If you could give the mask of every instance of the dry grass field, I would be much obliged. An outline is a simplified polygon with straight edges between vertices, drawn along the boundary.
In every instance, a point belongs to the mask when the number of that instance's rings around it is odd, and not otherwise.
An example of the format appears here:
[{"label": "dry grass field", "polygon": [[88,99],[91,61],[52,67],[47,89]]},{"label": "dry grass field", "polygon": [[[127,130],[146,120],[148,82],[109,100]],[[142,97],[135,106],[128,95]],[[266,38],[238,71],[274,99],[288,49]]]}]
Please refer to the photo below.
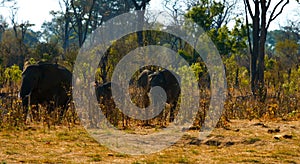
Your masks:
[{"label": "dry grass field", "polygon": [[[195,130],[190,130],[174,145],[162,151],[153,154],[136,156],[124,154],[112,151],[101,145],[92,138],[89,135],[82,126],[78,125],[70,126],[53,126],[49,129],[48,127],[41,125],[30,125],[18,130],[6,129],[2,129],[0,133],[0,162],[5,163],[136,163],[134,164],[143,163],[300,163],[300,121],[299,120],[270,120],[266,121],[260,120],[231,120],[227,128],[216,128],[206,139],[201,141],[194,137],[198,132]],[[134,134],[135,129],[126,129]]]}]

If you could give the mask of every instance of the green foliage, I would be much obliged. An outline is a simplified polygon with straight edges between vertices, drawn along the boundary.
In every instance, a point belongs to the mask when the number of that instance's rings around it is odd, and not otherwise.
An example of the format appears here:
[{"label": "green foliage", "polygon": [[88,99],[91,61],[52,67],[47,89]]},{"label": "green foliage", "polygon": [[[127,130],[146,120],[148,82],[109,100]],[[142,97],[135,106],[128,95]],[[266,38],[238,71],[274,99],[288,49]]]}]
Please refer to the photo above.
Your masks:
[{"label": "green foliage", "polygon": [[[231,54],[232,51],[233,53],[232,44],[233,44],[231,39],[230,36],[230,32],[228,28],[229,27],[223,26],[222,27],[218,29],[217,35],[212,38],[212,39],[217,47],[219,51],[220,55],[227,55]],[[213,30],[211,31],[214,33],[216,33]]]},{"label": "green foliage", "polygon": [[296,55],[298,50],[299,46],[296,41],[291,40],[287,39],[286,39],[282,41],[278,41],[276,44],[276,45],[275,49],[277,54],[279,55],[277,56],[284,55]]},{"label": "green foliage", "polygon": [[5,81],[4,74],[5,68],[3,68],[0,64],[0,86],[2,86],[3,85]]},{"label": "green foliage", "polygon": [[196,78],[197,81],[199,81],[202,74],[203,75],[206,71],[206,69],[204,65],[200,63],[195,63],[190,66],[193,71],[194,71]]},{"label": "green foliage", "polygon": [[276,56],[280,59],[282,66],[286,68],[290,68],[297,64],[299,62],[299,58],[300,56],[298,52],[299,48],[300,50],[300,45],[295,41],[293,40],[285,39],[281,41],[278,41],[275,46],[275,52]]},{"label": "green foliage", "polygon": [[[184,16],[194,21],[198,26],[203,28],[210,38],[214,43],[222,56],[226,69],[226,75],[230,96],[225,108],[230,113],[228,118],[260,118],[266,116],[281,116],[285,114],[294,116],[299,111],[300,79],[299,54],[299,33],[290,27],[286,27],[282,30],[278,30],[268,33],[268,46],[270,54],[265,58],[265,84],[268,90],[266,102],[262,103],[252,99],[250,95],[250,83],[249,60],[247,38],[247,29],[242,19],[236,19],[234,27],[230,29],[219,20],[224,13],[227,6],[220,1],[199,0]],[[20,86],[22,72],[20,67],[24,59],[29,59],[28,64],[33,64],[39,61],[52,61],[62,54],[63,54],[66,60],[59,62],[71,69],[79,49],[78,41],[80,37],[86,37],[83,35],[89,34],[106,20],[127,11],[135,8],[132,0],[126,4],[120,1],[95,1],[94,9],[90,8],[93,1],[87,1],[75,0],[73,7],[69,6],[69,13],[51,11],[53,18],[51,22],[45,22],[43,26],[43,35],[44,43],[39,42],[40,32],[28,31],[25,35],[24,42],[20,42],[20,38],[15,38],[13,29],[6,29],[2,34],[2,41],[0,44],[0,64],[4,67],[0,67],[0,84],[5,86],[1,89],[2,92],[6,88],[16,88]],[[188,87],[190,87],[192,80],[197,80],[199,86],[205,86],[201,89],[201,97],[204,97],[200,101],[201,111],[197,119],[201,120],[205,115],[205,110],[208,109],[209,99],[209,86],[211,82],[205,64],[196,53],[193,48],[182,40],[167,33],[160,32],[164,26],[160,24],[155,24],[157,31],[143,31],[144,45],[160,45],[173,50],[186,60],[191,65],[181,67],[176,71],[178,74],[193,75],[181,77],[181,81]],[[90,59],[78,68],[85,71],[79,72],[79,81],[90,86],[89,76],[95,75],[95,78],[101,82],[105,80],[109,81],[116,66],[121,59],[127,54],[138,47],[136,32],[114,41],[105,53],[103,59],[104,64],[95,70],[91,68],[91,63],[95,62],[97,51],[101,48],[95,47],[86,54]],[[1,98],[0,106],[10,109],[6,116],[11,123],[18,121],[18,116],[14,114],[14,109],[19,109],[20,107],[17,100],[4,102]],[[65,50],[64,44],[68,38],[68,46]],[[192,27],[184,25],[191,30],[199,30]],[[220,66],[215,66],[215,70],[221,68]],[[137,0],[136,3],[140,4],[141,0]],[[93,160],[102,160],[97,157]],[[77,11],[77,18],[74,11]],[[183,158],[182,162],[187,161]],[[88,14],[91,9],[91,15]],[[68,17],[72,19],[67,20]],[[203,47],[207,48],[205,44]],[[90,22],[87,21],[91,18]]]},{"label": "green foliage", "polygon": [[[182,75],[180,77],[180,79],[182,86],[191,87],[193,83],[194,84],[198,84],[201,79],[202,77],[203,79],[204,74],[207,74],[207,71],[205,65],[201,62],[198,62],[194,63],[189,66],[185,65],[174,70],[178,75]],[[173,70],[173,68],[169,68],[172,70]]]},{"label": "green foliage", "polygon": [[0,43],[0,57],[2,60],[3,61],[2,64],[4,67],[10,66],[14,64],[20,65],[21,67],[24,61],[22,60],[26,51],[28,50],[26,45],[21,42],[20,43],[20,39],[15,37],[12,29],[7,29],[2,35],[2,40]]},{"label": "green foliage", "polygon": [[240,55],[247,54],[248,52],[247,39],[247,29],[246,25],[244,25],[241,19],[236,19],[235,22],[234,28],[231,30],[229,36],[231,45],[231,52]]},{"label": "green foliage", "polygon": [[44,61],[48,61],[50,62],[60,54],[61,52],[57,44],[49,43],[39,43],[35,48],[33,52],[33,55],[35,59]]},{"label": "green foliage", "polygon": [[265,58],[265,70],[267,71],[276,69],[277,65],[278,65],[276,60],[272,58],[269,59],[267,55]]},{"label": "green foliage", "polygon": [[14,65],[5,69],[4,74],[5,81],[9,84],[13,83],[17,83],[21,81],[22,77],[22,72],[19,67],[20,66]]},{"label": "green foliage", "polygon": [[285,73],[283,77],[285,82],[282,85],[283,89],[284,87],[285,93],[286,94],[290,94],[295,95],[293,94],[299,93],[300,83],[299,84],[300,78],[300,67],[296,68],[291,69],[291,70],[290,74],[286,73]]},{"label": "green foliage", "polygon": [[210,2],[206,0],[201,0],[201,3],[195,6],[190,10],[186,13],[185,17],[194,21],[198,25],[205,30],[212,41],[213,41],[219,51],[220,55],[224,56],[229,56],[232,54],[242,54],[247,52],[247,45],[246,43],[247,39],[246,26],[241,23],[243,22],[239,19],[236,19],[236,23],[233,29],[230,31],[227,26],[222,24],[223,22],[219,19],[223,16],[225,7],[221,2],[214,1]]},{"label": "green foliage", "polygon": [[32,65],[37,63],[37,62],[34,58],[30,58],[27,62],[28,62],[28,65]]},{"label": "green foliage", "polygon": [[238,77],[240,81],[240,83],[239,83],[241,88],[249,88],[250,84],[250,79],[249,74],[250,74],[248,70],[246,69],[248,68],[242,67],[239,69],[239,73],[240,72]]},{"label": "green foliage", "polygon": [[27,45],[29,46],[27,47],[33,47],[39,43],[40,35],[40,33],[38,32],[36,32],[32,30],[28,30],[25,35],[24,40],[24,44]]},{"label": "green foliage", "polygon": [[235,87],[244,88],[249,86],[249,72],[246,67],[240,66],[238,64],[236,59],[236,55],[233,55],[228,58],[225,58],[224,65],[225,63],[226,70],[226,74],[228,87],[232,88]]},{"label": "green foliage", "polygon": [[[195,70],[191,70],[191,67],[189,67],[185,65],[186,66],[183,66],[179,68],[178,69],[176,73],[178,73],[180,75],[187,75],[185,76],[181,76],[181,80],[180,78],[182,84],[185,84],[181,86],[190,86],[192,83],[193,82],[195,83],[196,82],[194,77],[195,77],[194,75],[196,75],[196,72],[193,73],[195,74],[189,74],[192,75],[192,76],[186,76],[189,75],[188,73],[190,73],[190,72]],[[196,76],[196,78],[197,77],[199,76]]]},{"label": "green foliage", "polygon": [[219,15],[224,12],[225,6],[220,2],[213,1],[211,2],[207,0],[201,0],[197,5],[192,7],[192,9],[187,12],[185,16],[187,18],[193,19],[192,20],[206,31],[208,31],[219,26],[216,22],[216,19],[217,21]]},{"label": "green foliage", "polygon": [[194,60],[192,55],[187,52],[183,50],[178,50],[178,54],[184,59],[188,62],[190,63]]},{"label": "green foliage", "polygon": [[[133,50],[138,47],[137,41],[137,36],[134,34],[130,34],[116,41],[114,41],[108,50],[103,55],[101,60],[99,64],[100,69],[99,67],[96,71],[96,79],[99,81],[105,81],[103,80],[109,81],[113,73],[115,67],[122,58],[132,50]],[[95,52],[97,52],[97,48],[95,48]],[[105,69],[104,67],[105,65]]]},{"label": "green foliage", "polygon": [[275,89],[279,89],[280,85],[278,82],[279,81],[281,77],[279,75],[280,70],[279,68],[279,64],[277,60],[273,58],[269,58],[267,55],[265,58],[265,73],[264,71],[265,76],[265,80],[268,86],[269,87],[267,88],[272,87]]}]

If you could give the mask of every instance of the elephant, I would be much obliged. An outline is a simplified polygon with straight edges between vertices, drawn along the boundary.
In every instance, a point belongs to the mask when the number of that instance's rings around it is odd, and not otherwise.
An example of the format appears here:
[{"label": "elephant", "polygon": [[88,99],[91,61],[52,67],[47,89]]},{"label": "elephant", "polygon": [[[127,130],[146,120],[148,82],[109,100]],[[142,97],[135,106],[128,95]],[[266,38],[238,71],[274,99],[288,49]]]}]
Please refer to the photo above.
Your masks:
[{"label": "elephant", "polygon": [[138,77],[137,86],[141,88],[143,88],[147,91],[149,91],[149,89],[150,89],[148,84],[149,76],[154,73],[154,71],[146,69],[142,71]]},{"label": "elephant", "polygon": [[[102,111],[104,113],[106,118],[108,118],[110,122],[114,123],[114,125],[117,125],[118,119],[117,117],[120,112],[120,111],[116,109],[116,105],[113,98],[112,91],[112,87],[115,87],[116,91],[116,95],[117,94],[115,98],[119,99],[119,101],[123,102],[122,99],[122,93],[118,84],[112,82],[108,82],[101,84],[99,84],[96,80],[95,84],[96,83],[95,87],[96,97]],[[98,113],[95,114],[98,115]]]},{"label": "elephant", "polygon": [[113,84],[114,87],[115,84],[111,82],[107,82],[102,84],[99,84],[96,80],[95,84],[96,82],[96,87],[95,89],[97,101],[100,103],[110,101],[112,98],[112,92],[111,88]]},{"label": "elephant", "polygon": [[[178,75],[166,69],[163,70],[150,75],[149,78],[150,87],[160,87],[165,91],[167,98],[166,103],[170,104],[171,105],[170,112],[169,122],[173,122],[174,121],[174,117],[175,111],[178,101],[181,92],[180,85],[180,79]],[[153,97],[154,101],[156,100]]]},{"label": "elephant", "polygon": [[28,112],[28,105],[48,104],[48,112],[49,115],[54,109],[54,107],[61,107],[60,114],[60,119],[62,118],[67,109],[68,103],[72,100],[70,95],[72,80],[72,73],[64,67],[57,64],[45,63],[34,64],[29,66],[23,71],[22,76],[22,82],[20,92],[20,96],[22,99],[22,103],[24,110],[25,122]]},{"label": "elephant", "polygon": [[[142,87],[147,91],[145,92],[149,93],[151,88],[156,87],[161,87],[165,92],[167,97],[166,102],[167,103],[171,105],[170,112],[170,116],[169,121],[173,123],[174,119],[175,111],[180,94],[181,91],[180,86],[180,79],[178,75],[166,69],[163,69],[163,70],[155,72],[147,70],[144,70],[140,75],[137,81],[138,87]],[[158,101],[154,100],[161,97],[156,95],[154,97],[152,94],[152,99],[154,103]],[[146,106],[150,104],[146,101],[144,105]],[[146,77],[145,74],[149,78],[144,78]],[[143,99],[146,100],[148,99]]]},{"label": "elephant", "polygon": [[132,99],[134,96],[137,101],[136,105],[141,108],[145,108],[149,106],[150,105],[150,101],[148,95],[148,93],[150,89],[149,80],[149,76],[154,73],[154,71],[146,69],[139,74],[139,75],[137,79],[137,84],[136,82],[137,87],[134,93],[132,94],[131,95]]}]

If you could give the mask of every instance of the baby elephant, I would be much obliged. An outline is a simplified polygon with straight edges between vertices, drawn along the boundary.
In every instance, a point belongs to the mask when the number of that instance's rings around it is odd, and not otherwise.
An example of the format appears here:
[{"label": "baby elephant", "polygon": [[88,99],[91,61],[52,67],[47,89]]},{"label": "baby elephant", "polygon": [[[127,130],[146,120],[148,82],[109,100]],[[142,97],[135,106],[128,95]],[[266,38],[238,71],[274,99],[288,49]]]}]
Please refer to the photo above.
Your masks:
[{"label": "baby elephant", "polygon": [[115,87],[117,91],[116,94],[115,98],[119,99],[120,102],[122,94],[121,93],[118,85],[114,83],[110,82],[105,82],[107,83],[99,84],[96,80],[96,89],[95,87],[96,97],[102,111],[108,120],[116,125],[118,124],[118,116],[120,112],[116,109],[116,105],[114,99],[112,95],[112,87]]}]

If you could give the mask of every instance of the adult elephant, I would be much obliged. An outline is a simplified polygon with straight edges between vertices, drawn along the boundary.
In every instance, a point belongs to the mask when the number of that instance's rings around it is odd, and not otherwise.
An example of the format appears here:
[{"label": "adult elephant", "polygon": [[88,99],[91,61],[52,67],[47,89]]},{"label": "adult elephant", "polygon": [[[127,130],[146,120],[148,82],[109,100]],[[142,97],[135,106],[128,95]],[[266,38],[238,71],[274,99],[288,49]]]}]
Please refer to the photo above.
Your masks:
[{"label": "adult elephant", "polygon": [[[169,121],[172,122],[174,121],[175,110],[177,105],[181,90],[180,89],[180,79],[178,75],[177,74],[166,69],[160,71],[152,73],[149,73],[149,71],[145,70],[142,72],[138,79],[138,84],[143,84],[137,87],[143,87],[149,92],[151,88],[156,87],[161,87],[165,92],[167,97],[166,102],[167,103],[171,105],[170,110],[170,114]],[[153,99],[154,103],[159,101],[154,99],[160,98],[160,96],[158,95],[154,95],[156,96],[152,96],[152,101]],[[148,78],[147,79],[143,78],[146,76],[142,73],[148,74]]]},{"label": "adult elephant", "polygon": [[20,92],[20,96],[22,99],[22,103],[24,109],[25,121],[28,113],[28,105],[48,104],[48,114],[52,112],[55,107],[61,107],[60,116],[60,120],[65,112],[71,99],[70,95],[70,91],[72,82],[72,76],[71,72],[64,67],[57,64],[45,63],[40,63],[31,65],[26,68],[22,74],[22,83]]},{"label": "adult elephant", "polygon": [[[166,69],[163,70],[150,75],[149,78],[150,87],[160,87],[165,91],[167,98],[166,102],[171,105],[170,109],[170,113],[169,122],[173,122],[174,120],[175,110],[177,106],[179,97],[181,92],[180,85],[180,79],[178,75],[177,74]],[[160,98],[156,96],[156,97],[153,98],[155,102],[155,98]]]}]

